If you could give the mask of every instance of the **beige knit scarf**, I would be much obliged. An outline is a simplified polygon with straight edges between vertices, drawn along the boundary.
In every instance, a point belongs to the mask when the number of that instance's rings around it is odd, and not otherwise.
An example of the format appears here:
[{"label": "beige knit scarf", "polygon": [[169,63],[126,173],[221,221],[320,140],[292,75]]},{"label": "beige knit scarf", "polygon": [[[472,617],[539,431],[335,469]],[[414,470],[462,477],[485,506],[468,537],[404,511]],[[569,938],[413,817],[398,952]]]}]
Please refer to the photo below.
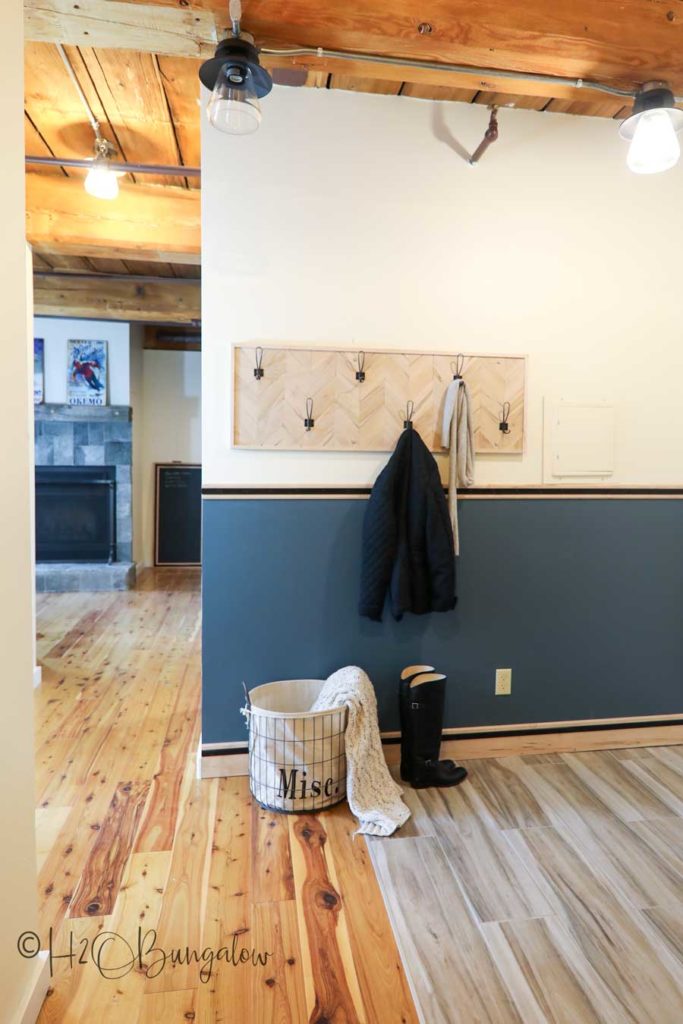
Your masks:
[{"label": "beige knit scarf", "polygon": [[442,423],[441,447],[450,449],[448,495],[449,510],[453,528],[455,551],[456,557],[460,551],[457,506],[457,487],[470,487],[474,481],[474,440],[469,395],[465,381],[461,378],[456,378],[450,383],[445,396]]}]

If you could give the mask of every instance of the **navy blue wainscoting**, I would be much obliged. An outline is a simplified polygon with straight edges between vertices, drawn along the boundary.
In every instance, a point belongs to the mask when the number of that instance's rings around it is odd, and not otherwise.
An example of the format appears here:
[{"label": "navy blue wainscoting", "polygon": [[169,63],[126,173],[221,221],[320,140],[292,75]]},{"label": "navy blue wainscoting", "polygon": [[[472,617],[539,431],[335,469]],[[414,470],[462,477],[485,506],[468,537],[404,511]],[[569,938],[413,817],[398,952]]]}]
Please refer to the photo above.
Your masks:
[{"label": "navy blue wainscoting", "polygon": [[[367,670],[376,687],[382,729],[397,730],[396,681],[403,665],[426,662],[449,675],[446,727],[683,713],[683,500],[641,499],[466,500],[460,503],[462,553],[458,565],[458,605],[454,612],[394,621],[386,611],[382,624],[359,618],[357,611],[361,550],[361,527],[367,501],[355,499],[205,499],[203,506],[203,740],[206,744],[247,739],[240,713],[243,679],[250,686],[274,679],[324,676],[352,662]],[[494,697],[495,667],[512,667],[512,696]]]}]

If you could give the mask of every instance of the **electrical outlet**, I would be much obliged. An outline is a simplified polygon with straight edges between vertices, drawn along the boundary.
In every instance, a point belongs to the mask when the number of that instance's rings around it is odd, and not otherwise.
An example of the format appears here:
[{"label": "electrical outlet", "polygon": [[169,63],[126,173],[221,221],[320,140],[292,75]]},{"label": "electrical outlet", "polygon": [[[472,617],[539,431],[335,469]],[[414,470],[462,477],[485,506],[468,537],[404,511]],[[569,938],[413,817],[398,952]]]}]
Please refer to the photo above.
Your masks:
[{"label": "electrical outlet", "polygon": [[501,668],[496,670],[495,695],[511,695],[511,676],[512,672],[511,668]]}]

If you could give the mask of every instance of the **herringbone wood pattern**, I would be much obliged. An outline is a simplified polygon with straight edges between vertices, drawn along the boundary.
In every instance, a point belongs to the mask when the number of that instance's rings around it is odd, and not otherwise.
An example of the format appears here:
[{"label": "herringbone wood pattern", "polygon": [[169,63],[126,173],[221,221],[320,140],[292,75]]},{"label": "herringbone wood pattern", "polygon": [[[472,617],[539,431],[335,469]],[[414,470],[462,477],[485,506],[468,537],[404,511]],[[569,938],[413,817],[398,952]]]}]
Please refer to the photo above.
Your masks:
[{"label": "herringbone wood pattern", "polygon": [[[235,350],[234,387],[234,443],[237,447],[290,450],[367,451],[392,451],[403,426],[407,402],[414,402],[413,423],[432,451],[441,451],[440,421],[443,398],[453,375],[453,355],[366,351],[364,383],[356,381],[357,353],[327,350],[266,348],[263,357],[264,378],[254,379],[255,348],[238,346]],[[476,452],[518,454],[523,451],[525,374],[524,357],[466,356],[462,371],[472,398]],[[510,403],[509,434],[503,434],[498,427],[504,402]],[[313,399],[314,428],[307,432],[304,425],[307,398]]]}]

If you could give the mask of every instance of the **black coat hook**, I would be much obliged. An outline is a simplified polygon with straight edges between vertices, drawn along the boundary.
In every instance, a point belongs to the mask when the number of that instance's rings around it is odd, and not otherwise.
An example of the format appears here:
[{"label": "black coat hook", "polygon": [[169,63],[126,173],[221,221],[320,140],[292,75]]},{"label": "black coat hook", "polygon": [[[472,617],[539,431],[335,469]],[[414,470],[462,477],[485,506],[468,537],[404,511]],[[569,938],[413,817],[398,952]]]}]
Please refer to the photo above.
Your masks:
[{"label": "black coat hook", "polygon": [[465,357],[461,353],[456,356],[455,360],[451,361],[450,365],[454,380],[462,379],[462,371],[464,364]]},{"label": "black coat hook", "polygon": [[509,420],[511,408],[509,402],[503,402],[501,408],[501,412],[500,416],[499,429],[502,433],[506,434],[510,433]]},{"label": "black coat hook", "polygon": [[355,375],[356,380],[360,382],[364,382],[366,376],[364,371],[365,359],[365,353],[361,351],[357,355],[358,370]]},{"label": "black coat hook", "polygon": [[410,429],[413,425],[412,421],[414,410],[414,402],[411,400],[409,400],[406,405],[405,417],[403,425],[405,429]]},{"label": "black coat hook", "polygon": [[313,399],[309,397],[306,400],[306,417],[304,420],[304,424],[306,431],[310,431],[314,426],[315,422],[313,418]]},{"label": "black coat hook", "polygon": [[257,347],[255,351],[255,357],[256,365],[254,371],[254,376],[258,381],[264,377],[264,370],[262,369],[263,351],[262,347]]}]

